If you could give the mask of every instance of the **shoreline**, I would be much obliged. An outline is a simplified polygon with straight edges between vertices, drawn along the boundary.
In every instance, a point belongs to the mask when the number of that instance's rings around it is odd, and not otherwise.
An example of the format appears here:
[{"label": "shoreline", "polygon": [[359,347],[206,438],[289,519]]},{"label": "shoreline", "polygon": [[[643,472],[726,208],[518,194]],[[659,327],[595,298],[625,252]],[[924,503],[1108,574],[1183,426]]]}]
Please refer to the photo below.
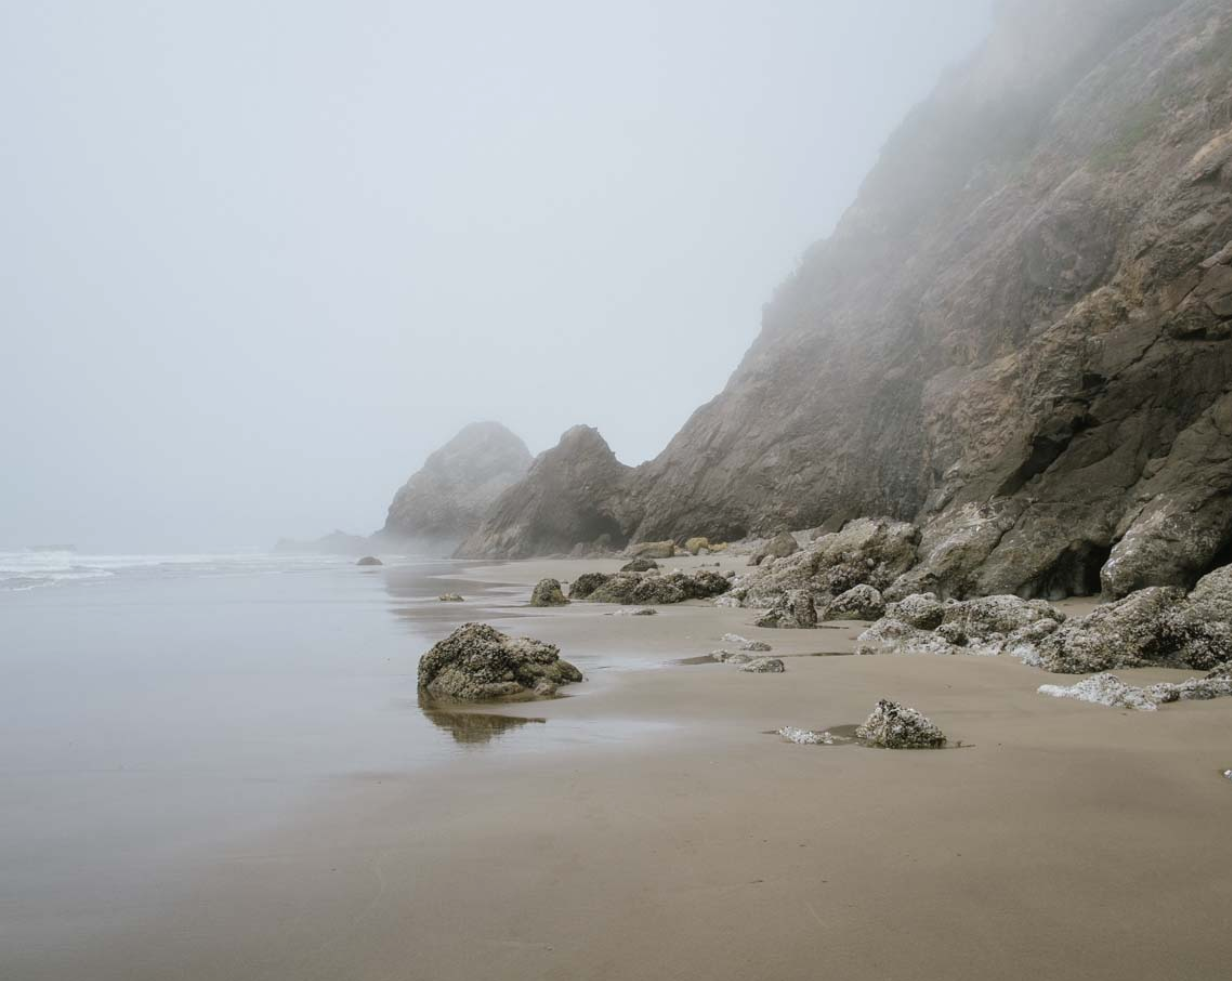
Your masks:
[{"label": "shoreline", "polygon": [[[538,577],[570,578],[617,560],[547,560],[469,567],[447,578],[484,585],[474,619],[560,645],[563,657],[583,661],[588,679],[555,699],[468,707],[458,714],[516,720],[479,732],[470,752],[428,769],[341,777],[329,801],[270,833],[227,845],[182,896],[141,927],[80,952],[94,979],[127,978],[465,979],[805,978],[1123,978],[1220,976],[1232,954],[1225,915],[1232,892],[1232,860],[1223,848],[1232,790],[1218,772],[1231,763],[1232,718],[1220,702],[1190,702],[1139,714],[1040,696],[1034,689],[1055,677],[1006,657],[838,656],[860,625],[813,631],[751,629],[751,611],[696,604],[662,607],[655,617],[617,617],[599,603],[538,610],[519,606]],[[821,728],[860,722],[880,696],[915,706],[963,744],[963,752],[892,752],[853,746],[796,746],[767,733],[781,725]],[[746,675],[729,665],[680,663],[715,648],[728,630],[769,642],[788,667],[784,675]],[[1142,668],[1122,673],[1136,683],[1179,679],[1193,672]],[[443,615],[435,603],[399,605],[396,614],[432,623]],[[680,566],[744,561],[715,557],[667,561]],[[407,650],[408,680],[422,650]],[[460,603],[446,615],[471,619]]]}]

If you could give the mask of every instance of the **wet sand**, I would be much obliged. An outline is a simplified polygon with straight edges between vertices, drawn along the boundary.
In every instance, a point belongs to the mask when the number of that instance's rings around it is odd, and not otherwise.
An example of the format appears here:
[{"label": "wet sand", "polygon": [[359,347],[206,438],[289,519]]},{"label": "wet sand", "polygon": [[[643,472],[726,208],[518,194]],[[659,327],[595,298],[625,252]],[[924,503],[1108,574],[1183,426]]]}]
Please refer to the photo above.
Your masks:
[{"label": "wet sand", "polygon": [[[859,624],[814,631],[756,631],[750,611],[695,605],[662,608],[655,617],[611,616],[612,607],[582,604],[545,612],[520,606],[541,574],[563,578],[619,563],[548,561],[469,570],[467,576],[511,584],[465,613],[586,655],[588,680],[564,698],[428,716],[474,750],[430,771],[359,774],[340,781],[328,800],[273,832],[225,845],[209,867],[129,930],[11,965],[14,978],[234,979],[766,979],[1213,978],[1225,976],[1232,954],[1232,856],[1226,847],[1232,804],[1232,702],[1187,703],[1139,714],[1040,696],[1035,687],[1054,678],[1007,658],[847,656]],[[878,697],[892,697],[924,711],[964,748],[914,753],[787,744],[766,732],[785,724],[816,728],[861,722]],[[784,675],[750,675],[728,665],[682,663],[717,647],[729,630],[768,641],[788,663]],[[1136,682],[1183,678],[1184,671],[1122,671]],[[437,616],[431,603],[405,609],[407,617]],[[408,679],[421,651],[407,650]]]}]

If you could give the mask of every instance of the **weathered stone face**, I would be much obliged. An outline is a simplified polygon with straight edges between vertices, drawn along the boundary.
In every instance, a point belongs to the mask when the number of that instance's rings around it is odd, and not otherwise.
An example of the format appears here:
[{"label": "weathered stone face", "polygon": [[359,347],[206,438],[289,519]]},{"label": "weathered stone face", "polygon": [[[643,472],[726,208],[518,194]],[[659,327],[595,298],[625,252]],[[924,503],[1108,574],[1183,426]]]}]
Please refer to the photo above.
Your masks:
[{"label": "weathered stone face", "polygon": [[[1049,599],[1105,591],[1114,599],[1151,584],[1191,587],[1232,545],[1232,97],[1224,73],[1232,10],[1223,3],[1116,0],[1107,3],[1030,5],[1030,32],[1007,10],[985,48],[951,73],[899,128],[830,240],[815,245],[765,308],[761,333],[722,393],[693,416],[658,458],[621,477],[620,507],[611,504],[611,482],[591,482],[583,498],[617,519],[632,541],[705,536],[712,540],[769,534],[781,527],[838,529],[846,518],[881,514],[918,524],[920,564],[895,585],[860,579],[854,564],[831,564],[830,596],[867,581],[892,601],[923,591],[948,599],[1001,593]],[[511,513],[490,539],[539,539],[518,513]]]},{"label": "weathered stone face", "polygon": [[557,686],[584,680],[577,668],[560,658],[557,646],[530,639],[511,637],[486,624],[468,623],[460,627],[421,657],[418,669],[418,688],[429,696],[469,700],[480,700],[496,698],[522,698],[554,694]]}]

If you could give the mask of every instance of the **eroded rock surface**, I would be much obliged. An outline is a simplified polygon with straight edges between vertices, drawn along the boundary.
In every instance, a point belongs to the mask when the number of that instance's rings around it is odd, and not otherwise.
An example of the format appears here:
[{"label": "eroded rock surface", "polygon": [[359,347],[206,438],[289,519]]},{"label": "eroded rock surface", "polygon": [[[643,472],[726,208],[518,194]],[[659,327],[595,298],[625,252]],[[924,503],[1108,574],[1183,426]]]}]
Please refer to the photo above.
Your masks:
[{"label": "eroded rock surface", "polygon": [[527,638],[511,637],[486,624],[468,623],[460,627],[421,657],[418,669],[418,688],[430,696],[474,700],[554,695],[558,686],[584,680],[576,667],[560,658],[558,648],[554,645]]},{"label": "eroded rock surface", "polygon": [[748,660],[739,667],[739,671],[750,673],[782,673],[786,670],[784,662],[780,658],[759,657]]},{"label": "eroded rock surface", "polygon": [[1102,673],[1069,686],[1047,684],[1039,687],[1039,693],[1061,698],[1070,698],[1105,706],[1127,708],[1139,711],[1154,711],[1161,705],[1184,700],[1205,700],[1232,695],[1232,681],[1225,672],[1221,673],[1214,672],[1202,679],[1192,678],[1180,683],[1161,683],[1144,687],[1131,686],[1113,674]]},{"label": "eroded rock surface", "polygon": [[868,745],[892,749],[922,749],[941,748],[946,745],[947,739],[943,732],[930,720],[913,708],[905,707],[886,699],[880,699],[867,719],[856,730],[856,737]]},{"label": "eroded rock surface", "polygon": [[[1115,599],[1152,585],[1188,588],[1232,546],[1232,90],[1226,78],[1232,7],[1216,0],[1117,0],[1077,3],[1014,1],[1000,4],[997,24],[984,46],[949,73],[897,129],[830,239],[814,245],[764,309],[761,333],[718,397],[697,410],[660,456],[633,472],[577,481],[565,512],[604,514],[633,542],[703,536],[713,541],[770,535],[782,527],[839,530],[846,518],[882,514],[919,525],[919,563],[893,585],[844,569],[816,592],[834,596],[864,581],[893,601],[925,591],[944,599],[1003,594],[1050,599],[1102,590]],[[487,555],[565,550],[518,506],[496,515],[480,546]],[[538,484],[528,479],[520,499],[534,501]]]}]

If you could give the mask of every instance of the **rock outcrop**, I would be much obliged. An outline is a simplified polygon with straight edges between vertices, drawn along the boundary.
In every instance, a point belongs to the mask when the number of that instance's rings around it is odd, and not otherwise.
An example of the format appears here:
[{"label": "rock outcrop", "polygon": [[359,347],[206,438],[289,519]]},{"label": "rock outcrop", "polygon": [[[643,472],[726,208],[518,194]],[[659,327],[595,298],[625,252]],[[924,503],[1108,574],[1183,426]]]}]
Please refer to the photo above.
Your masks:
[{"label": "rock outcrop", "polygon": [[625,509],[628,496],[627,483],[632,470],[620,463],[596,429],[578,425],[564,434],[557,446],[539,455],[523,479],[500,495],[491,506],[483,523],[457,548],[456,557],[518,559],[537,555],[569,553],[576,545],[594,543],[602,538],[609,547],[622,548],[627,542]]},{"label": "rock outcrop", "polygon": [[755,625],[761,627],[788,629],[807,629],[816,627],[818,620],[815,606],[812,596],[808,590],[794,589],[783,592],[771,607],[757,619]]},{"label": "rock outcrop", "polygon": [[418,668],[418,686],[420,691],[430,696],[472,700],[499,698],[522,698],[554,695],[558,686],[583,680],[580,670],[559,657],[559,649],[554,645],[527,638],[513,638],[486,624],[466,623],[437,644],[421,657]]},{"label": "rock outcrop", "polygon": [[524,442],[504,426],[495,422],[481,422],[466,426],[446,444],[429,456],[423,465],[394,496],[381,535],[383,539],[440,542],[454,546],[476,530],[499,495],[524,477],[531,463],[531,456]]},{"label": "rock outcrop", "polygon": [[[895,133],[831,238],[814,246],[765,308],[760,334],[720,395],[698,410],[657,459],[569,498],[568,513],[603,515],[584,531],[611,530],[614,540],[740,539],[790,527],[835,530],[852,517],[881,514],[920,525],[919,566],[886,599],[933,591],[943,598],[998,594],[1050,598],[1102,589],[1115,598],[1152,585],[1188,586],[1232,554],[1232,72],[1232,10],[1225,0],[1007,0],[984,48],[949,73]],[[475,552],[519,555],[560,546],[511,503],[492,522]],[[537,484],[528,480],[515,496],[533,502]]]},{"label": "rock outcrop", "polygon": [[1154,711],[1161,705],[1179,701],[1204,700],[1232,696],[1232,682],[1226,673],[1211,672],[1205,679],[1192,678],[1180,683],[1160,683],[1145,687],[1128,685],[1115,675],[1107,673],[1099,674],[1070,686],[1045,684],[1039,687],[1038,693],[1061,698],[1069,698],[1110,707],[1128,708],[1139,711]]},{"label": "rock outcrop", "polygon": [[578,577],[571,590],[571,598],[581,598],[593,602],[647,605],[671,604],[696,599],[708,599],[729,591],[730,581],[708,569],[693,573],[674,572],[666,574],[619,573],[615,574],[589,573]]},{"label": "rock outcrop", "polygon": [[1099,606],[1085,616],[1069,618],[1045,601],[1007,595],[941,602],[932,594],[912,595],[888,606],[886,615],[858,637],[857,654],[897,653],[1014,655],[1028,664],[1059,673],[1091,673],[1123,668],[1161,666],[1207,670],[1232,662],[1232,568],[1220,567],[1201,579],[1190,595],[1175,587],[1147,587],[1117,601]]}]

